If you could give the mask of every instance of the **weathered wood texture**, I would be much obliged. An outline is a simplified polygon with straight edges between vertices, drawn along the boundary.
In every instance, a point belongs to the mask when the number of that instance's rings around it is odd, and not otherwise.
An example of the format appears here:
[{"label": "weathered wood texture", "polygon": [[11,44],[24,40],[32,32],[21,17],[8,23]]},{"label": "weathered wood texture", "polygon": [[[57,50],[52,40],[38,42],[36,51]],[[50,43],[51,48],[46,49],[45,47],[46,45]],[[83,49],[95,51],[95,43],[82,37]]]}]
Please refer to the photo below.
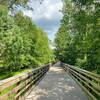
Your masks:
[{"label": "weathered wood texture", "polygon": [[79,85],[83,88],[90,98],[90,99],[95,100],[100,100],[100,76],[96,74],[90,72],[76,67],[74,66],[73,66],[63,63],[60,64],[63,66],[64,70],[68,72],[76,81]]},{"label": "weathered wood texture", "polygon": [[25,100],[88,100],[88,97],[87,96],[78,85],[63,69],[60,65],[59,62],[55,64],[56,65],[51,66],[49,70],[46,75],[40,83],[39,81],[39,84],[34,88],[33,88],[29,94],[29,95],[26,96]]},{"label": "weathered wood texture", "polygon": [[37,68],[27,73],[21,74],[23,75],[18,75],[4,80],[0,81],[0,100],[17,100],[21,97],[34,85],[40,80],[42,79],[40,78],[44,78],[43,77],[49,69],[50,64],[44,66],[43,67]]}]

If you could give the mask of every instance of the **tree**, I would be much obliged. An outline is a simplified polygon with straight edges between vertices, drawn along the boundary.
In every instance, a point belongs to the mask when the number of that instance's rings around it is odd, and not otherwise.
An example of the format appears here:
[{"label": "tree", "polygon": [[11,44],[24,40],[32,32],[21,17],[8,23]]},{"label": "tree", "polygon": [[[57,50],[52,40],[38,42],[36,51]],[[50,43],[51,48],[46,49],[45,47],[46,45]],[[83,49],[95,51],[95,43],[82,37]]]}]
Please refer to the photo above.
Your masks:
[{"label": "tree", "polygon": [[16,65],[18,62],[16,57],[14,56],[12,56],[16,54],[17,57],[17,54],[16,53],[18,52],[17,47],[18,49],[18,45],[15,45],[19,43],[17,42],[20,42],[20,37],[21,39],[20,34],[20,29],[16,24],[15,26],[14,19],[10,16],[8,15],[8,11],[7,7],[0,5],[1,10],[0,13],[0,54],[1,58],[0,56],[2,62],[4,66],[10,67],[13,66],[13,63]]},{"label": "tree", "polygon": [[9,10],[8,7],[1,5],[0,6],[1,10],[0,11],[0,67],[2,67],[8,69],[10,71],[19,70],[23,68],[27,68],[32,67],[32,68],[37,67],[43,64],[50,62],[52,59],[51,54],[52,56],[52,51],[49,46],[49,41],[47,35],[47,33],[43,32],[43,30],[34,24],[32,20],[28,17],[23,15],[23,13],[21,12],[18,13],[14,16],[10,16],[8,13]]},{"label": "tree", "polygon": [[[56,53],[57,53],[57,57],[61,52],[61,51],[58,52],[59,49],[62,48],[63,52],[61,56],[60,55],[61,60],[70,64],[76,65],[82,68],[89,70],[97,70],[97,73],[99,73],[100,69],[99,70],[100,66],[99,67],[100,63],[100,53],[98,52],[100,49],[100,33],[99,29],[100,25],[99,21],[100,17],[99,8],[100,4],[99,0],[97,3],[95,0],[67,0],[69,1],[64,0],[64,4],[63,11],[64,16],[61,22],[61,26],[56,36],[56,49],[58,49]],[[62,32],[60,31],[63,30]],[[58,46],[60,45],[61,47]],[[65,40],[67,41],[64,41]],[[66,44],[67,43],[69,44]]]}]

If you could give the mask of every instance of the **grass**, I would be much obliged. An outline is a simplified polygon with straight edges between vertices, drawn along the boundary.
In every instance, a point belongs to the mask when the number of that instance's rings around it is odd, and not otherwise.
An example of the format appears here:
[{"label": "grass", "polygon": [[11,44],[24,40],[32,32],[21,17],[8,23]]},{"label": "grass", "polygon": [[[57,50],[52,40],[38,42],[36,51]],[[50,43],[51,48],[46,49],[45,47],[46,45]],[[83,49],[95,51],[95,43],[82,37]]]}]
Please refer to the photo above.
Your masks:
[{"label": "grass", "polygon": [[[14,76],[22,73],[31,71],[33,69],[29,68],[26,68],[28,69],[22,69],[18,71],[12,72],[1,72],[0,75],[0,80],[1,80]],[[10,91],[15,87],[16,87],[16,84],[13,85],[5,89],[1,92],[0,91],[0,96],[2,96]],[[7,100],[14,100],[12,98],[17,94],[13,93],[12,93]]]},{"label": "grass", "polygon": [[3,90],[0,94],[0,96],[1,96],[13,89],[15,86],[16,88],[16,84],[13,85]]},{"label": "grass", "polygon": [[7,72],[3,71],[5,72],[0,72],[0,80],[1,80],[14,76],[22,73],[31,71],[33,69],[28,68],[26,69],[22,69],[18,71],[13,71],[11,72],[7,71],[9,72],[5,71]]},{"label": "grass", "polygon": [[94,70],[91,72],[97,74],[97,72],[98,71]]}]

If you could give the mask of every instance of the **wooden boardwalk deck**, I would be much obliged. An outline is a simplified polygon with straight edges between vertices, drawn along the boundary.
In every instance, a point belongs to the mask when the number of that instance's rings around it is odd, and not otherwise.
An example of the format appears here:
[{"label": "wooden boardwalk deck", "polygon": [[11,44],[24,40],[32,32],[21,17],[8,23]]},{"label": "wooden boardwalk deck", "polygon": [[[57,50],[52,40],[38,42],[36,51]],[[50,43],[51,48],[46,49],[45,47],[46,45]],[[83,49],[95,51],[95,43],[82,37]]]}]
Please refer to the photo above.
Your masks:
[{"label": "wooden boardwalk deck", "polygon": [[49,71],[44,78],[30,93],[26,98],[25,100],[88,100],[88,98],[82,90],[72,78],[65,72],[64,71],[60,66],[59,68],[59,64],[54,65],[56,66],[51,67]]}]

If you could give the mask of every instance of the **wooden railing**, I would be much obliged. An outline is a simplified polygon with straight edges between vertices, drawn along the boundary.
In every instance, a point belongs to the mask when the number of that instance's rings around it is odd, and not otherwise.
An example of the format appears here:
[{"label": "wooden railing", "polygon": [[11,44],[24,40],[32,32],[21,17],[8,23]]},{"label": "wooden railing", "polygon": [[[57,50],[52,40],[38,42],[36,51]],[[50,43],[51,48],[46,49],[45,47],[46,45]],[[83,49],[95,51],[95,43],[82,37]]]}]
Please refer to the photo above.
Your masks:
[{"label": "wooden railing", "polygon": [[100,76],[96,74],[90,72],[76,67],[74,66],[73,66],[63,63],[60,64],[63,66],[64,70],[68,72],[75,80],[84,90],[88,95],[90,99],[91,100],[100,100]]},{"label": "wooden railing", "polygon": [[43,67],[37,68],[33,70],[28,73],[25,73],[21,75],[19,75],[6,79],[2,81],[0,81],[0,100],[20,100],[18,99],[22,100],[21,97],[22,99],[27,92],[28,94],[28,91],[30,88],[41,80],[45,74],[49,69],[50,64],[44,66]]}]

